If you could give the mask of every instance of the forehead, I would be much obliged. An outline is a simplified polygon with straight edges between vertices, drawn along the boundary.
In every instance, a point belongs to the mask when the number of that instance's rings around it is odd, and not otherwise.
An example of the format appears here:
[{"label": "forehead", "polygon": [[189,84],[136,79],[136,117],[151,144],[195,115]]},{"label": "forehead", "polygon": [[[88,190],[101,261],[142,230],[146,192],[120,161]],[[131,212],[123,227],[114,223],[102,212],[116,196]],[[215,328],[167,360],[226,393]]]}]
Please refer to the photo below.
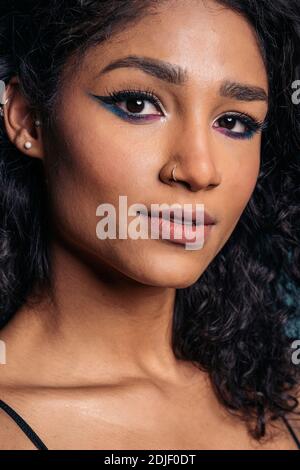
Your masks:
[{"label": "forehead", "polygon": [[[253,85],[268,87],[268,80],[263,60],[256,36],[251,26],[242,15],[211,0],[163,1],[153,14],[147,14],[134,25],[130,25],[104,43],[90,49],[84,58],[82,70],[83,74],[96,76],[100,69],[110,61],[132,54],[155,58],[176,64],[186,70],[189,78],[187,86],[202,82],[212,83],[225,79],[251,83]],[[124,74],[120,68],[119,74]]]}]

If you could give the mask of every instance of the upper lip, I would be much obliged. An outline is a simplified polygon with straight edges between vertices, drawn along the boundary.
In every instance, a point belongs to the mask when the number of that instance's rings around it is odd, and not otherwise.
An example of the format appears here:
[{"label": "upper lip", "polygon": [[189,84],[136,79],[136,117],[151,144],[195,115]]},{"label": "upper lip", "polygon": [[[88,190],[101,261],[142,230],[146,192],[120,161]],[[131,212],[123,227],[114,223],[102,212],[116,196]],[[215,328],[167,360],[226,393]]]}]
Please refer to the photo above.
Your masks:
[{"label": "upper lip", "polygon": [[[183,209],[185,208],[182,205],[182,215],[187,221],[192,220],[193,223],[198,225],[200,224],[199,219],[197,222],[196,217],[196,213],[197,215],[196,209],[192,210],[192,211]],[[159,210],[159,217],[169,220],[169,216],[171,220],[175,220],[181,223],[183,223],[182,217],[178,219],[178,217],[174,212],[173,208],[172,210],[167,210],[165,214],[164,211]],[[204,225],[213,225],[217,223],[217,220],[206,211],[204,211]],[[147,207],[147,213],[143,210],[139,211],[138,212],[143,214],[149,216],[151,215],[151,211],[152,210]],[[198,210],[198,217],[200,213]]]}]

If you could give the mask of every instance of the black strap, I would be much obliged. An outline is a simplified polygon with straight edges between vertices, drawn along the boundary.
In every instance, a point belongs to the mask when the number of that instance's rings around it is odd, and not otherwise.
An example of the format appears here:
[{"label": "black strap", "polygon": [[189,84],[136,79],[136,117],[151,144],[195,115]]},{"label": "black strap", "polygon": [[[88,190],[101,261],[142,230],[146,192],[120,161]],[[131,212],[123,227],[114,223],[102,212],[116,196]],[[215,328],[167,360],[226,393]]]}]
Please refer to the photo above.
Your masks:
[{"label": "black strap", "polygon": [[42,441],[33,430],[23,419],[18,413],[11,408],[8,404],[1,400],[0,401],[0,408],[2,408],[16,423],[22,430],[31,441],[37,448],[39,450],[48,450],[44,443]]},{"label": "black strap", "polygon": [[297,446],[300,451],[300,442],[292,427],[288,421],[285,417],[286,416],[282,416],[282,418],[286,426],[294,440],[297,445]]}]

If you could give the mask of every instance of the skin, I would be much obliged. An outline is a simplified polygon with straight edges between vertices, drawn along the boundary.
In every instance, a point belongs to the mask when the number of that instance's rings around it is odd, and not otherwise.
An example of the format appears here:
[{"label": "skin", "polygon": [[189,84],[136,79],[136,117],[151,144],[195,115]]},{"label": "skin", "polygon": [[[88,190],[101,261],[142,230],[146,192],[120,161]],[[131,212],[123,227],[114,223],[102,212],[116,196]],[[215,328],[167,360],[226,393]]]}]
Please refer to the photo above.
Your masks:
[{"label": "skin", "polygon": [[[174,304],[175,289],[191,285],[198,279],[230,237],[255,187],[259,171],[261,135],[256,133],[251,139],[232,139],[213,126],[215,120],[229,111],[246,113],[261,121],[265,120],[268,104],[262,100],[248,102],[220,96],[219,87],[225,79],[263,88],[268,93],[267,75],[252,29],[243,18],[213,2],[175,1],[162,4],[154,17],[148,15],[107,42],[89,50],[77,74],[69,74],[69,63],[65,68],[65,85],[61,90],[54,135],[49,136],[40,128],[35,130],[32,116],[19,90],[17,77],[11,80],[8,92],[10,99],[5,109],[5,126],[11,141],[26,155],[43,160],[47,175],[54,231],[51,247],[54,279],[52,300],[45,292],[40,302],[26,304],[0,333],[7,346],[7,364],[1,367],[0,396],[19,411],[50,449],[295,449],[295,445],[282,423],[270,427],[266,441],[258,443],[249,437],[244,423],[221,406],[214,394],[207,375],[189,362],[176,359],[171,347],[171,326]],[[203,203],[207,211],[218,220],[202,250],[190,251],[166,240],[99,240],[95,235],[97,205],[107,201],[117,208],[119,195],[128,195],[128,205],[138,202],[148,205],[152,203]],[[153,88],[167,112],[162,118],[153,104],[147,102],[143,114],[156,114],[152,121],[136,124],[123,120],[89,95],[105,95],[113,89],[122,90],[128,87]],[[120,68],[96,77],[102,69],[112,61],[130,54],[141,55],[179,65],[187,71],[189,81],[183,85],[169,84],[133,67]],[[5,414],[0,413],[0,448],[35,448]],[[168,181],[175,163],[177,182]],[[23,148],[27,139],[34,143],[30,151]]]}]

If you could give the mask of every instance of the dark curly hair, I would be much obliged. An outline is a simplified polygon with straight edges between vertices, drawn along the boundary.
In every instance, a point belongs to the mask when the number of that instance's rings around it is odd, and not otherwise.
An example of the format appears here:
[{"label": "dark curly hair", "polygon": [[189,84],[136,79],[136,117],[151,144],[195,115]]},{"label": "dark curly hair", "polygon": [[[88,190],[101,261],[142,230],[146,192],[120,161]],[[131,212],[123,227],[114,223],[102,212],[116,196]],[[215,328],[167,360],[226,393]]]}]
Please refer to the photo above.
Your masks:
[{"label": "dark curly hair", "polygon": [[[255,30],[269,79],[269,99],[268,124],[262,135],[261,166],[256,187],[232,235],[195,284],[187,288],[177,289],[173,323],[173,349],[176,357],[191,361],[208,374],[217,397],[228,410],[245,421],[252,436],[259,440],[265,435],[268,419],[274,420],[296,410],[300,370],[292,361],[291,343],[299,334],[291,327],[291,321],[299,319],[300,277],[300,106],[292,103],[292,84],[299,76],[299,50],[300,0],[216,0],[225,8],[230,8],[243,16]],[[14,75],[19,77],[22,92],[32,107],[42,118],[45,129],[51,131],[62,83],[62,71],[67,62],[76,70],[85,52],[146,15],[155,14],[156,7],[166,1],[148,0],[96,0],[0,1],[0,79],[7,84]],[[51,257],[48,250],[51,225],[47,216],[47,195],[43,162],[26,156],[11,143],[1,122],[0,136],[0,328],[4,327],[33,291],[43,286],[51,287]]]}]

